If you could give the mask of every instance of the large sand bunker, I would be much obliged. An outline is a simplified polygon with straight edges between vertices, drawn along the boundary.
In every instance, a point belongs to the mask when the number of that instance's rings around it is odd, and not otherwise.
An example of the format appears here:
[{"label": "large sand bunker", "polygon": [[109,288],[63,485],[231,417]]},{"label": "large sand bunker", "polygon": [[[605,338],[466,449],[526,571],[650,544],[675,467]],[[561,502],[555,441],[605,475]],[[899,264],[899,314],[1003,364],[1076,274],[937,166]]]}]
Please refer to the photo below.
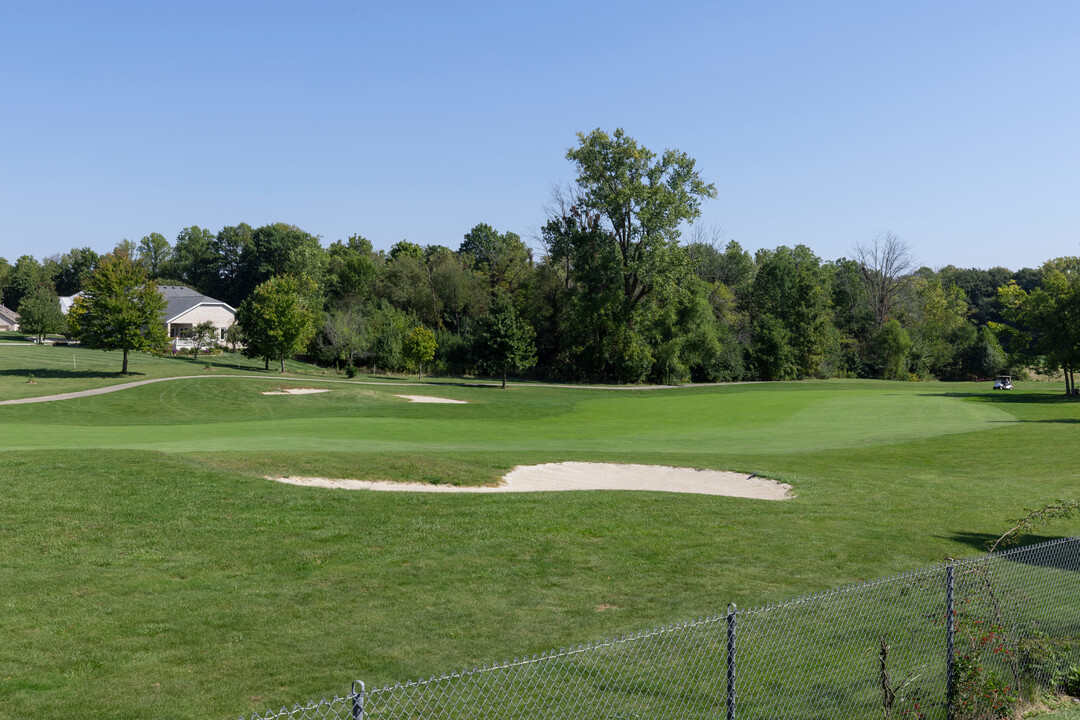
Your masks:
[{"label": "large sand bunker", "polygon": [[628,490],[690,493],[773,500],[782,500],[790,497],[791,486],[781,482],[742,473],[665,466],[601,463],[566,462],[517,467],[505,476],[499,486],[463,486],[297,477],[271,478],[282,482],[299,485],[344,489],[365,489],[379,491],[481,493],[532,492],[586,490]]}]

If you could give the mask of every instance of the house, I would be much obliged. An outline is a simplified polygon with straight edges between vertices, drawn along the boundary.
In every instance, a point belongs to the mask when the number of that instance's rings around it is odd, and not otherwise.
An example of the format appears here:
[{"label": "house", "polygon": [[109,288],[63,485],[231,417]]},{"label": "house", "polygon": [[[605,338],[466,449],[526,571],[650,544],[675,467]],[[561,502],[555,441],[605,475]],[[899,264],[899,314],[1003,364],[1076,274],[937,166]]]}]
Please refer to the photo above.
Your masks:
[{"label": "house", "polygon": [[67,315],[76,299],[82,296],[83,292],[79,292],[71,296],[60,296],[59,300],[61,311],[64,315]]},{"label": "house", "polygon": [[17,331],[19,328],[19,321],[20,317],[18,313],[0,304],[0,331]]},{"label": "house", "polygon": [[234,324],[236,311],[226,303],[215,299],[183,286],[159,286],[159,291],[166,300],[167,305],[163,320],[174,350],[191,346],[191,342],[185,339],[195,326],[206,321],[212,322],[216,329],[215,341],[223,341],[227,329]]},{"label": "house", "polygon": [[[224,339],[226,331],[235,323],[235,309],[223,302],[197,292],[187,287],[166,285],[157,287],[166,302],[166,308],[162,318],[168,336],[174,350],[193,347],[187,337],[195,326],[206,321],[212,322],[216,329],[214,341],[219,342]],[[60,298],[61,309],[66,315],[74,301],[81,293],[73,296]],[[0,330],[3,320],[0,315]],[[16,322],[19,315],[15,314]]]}]

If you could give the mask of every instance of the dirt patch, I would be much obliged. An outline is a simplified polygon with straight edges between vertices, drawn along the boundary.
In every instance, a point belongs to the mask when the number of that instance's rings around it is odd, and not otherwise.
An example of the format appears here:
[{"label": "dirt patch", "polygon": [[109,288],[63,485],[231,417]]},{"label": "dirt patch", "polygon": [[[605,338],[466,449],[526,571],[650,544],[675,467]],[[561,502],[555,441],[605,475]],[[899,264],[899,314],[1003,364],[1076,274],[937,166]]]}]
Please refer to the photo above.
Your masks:
[{"label": "dirt patch", "polygon": [[274,477],[269,479],[296,485],[343,489],[364,489],[378,491],[419,492],[488,493],[535,492],[597,490],[627,490],[702,494],[770,500],[783,500],[791,497],[791,486],[777,481],[742,473],[663,466],[599,463],[566,462],[517,467],[505,476],[499,486],[467,486],[302,477]]}]

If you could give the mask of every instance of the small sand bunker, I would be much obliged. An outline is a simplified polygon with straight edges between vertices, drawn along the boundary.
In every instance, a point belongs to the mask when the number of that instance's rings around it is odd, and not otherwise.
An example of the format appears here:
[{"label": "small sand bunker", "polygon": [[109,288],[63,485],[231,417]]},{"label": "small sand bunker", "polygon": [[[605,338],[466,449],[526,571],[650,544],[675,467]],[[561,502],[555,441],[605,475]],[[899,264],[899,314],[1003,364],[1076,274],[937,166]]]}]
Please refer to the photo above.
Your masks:
[{"label": "small sand bunker", "polygon": [[297,485],[344,489],[365,489],[378,491],[488,493],[594,490],[627,490],[690,493],[782,501],[790,497],[791,486],[777,481],[741,473],[664,466],[600,463],[565,462],[516,467],[503,478],[499,486],[466,487],[447,485],[294,477],[270,478],[278,481]]},{"label": "small sand bunker", "polygon": [[446,404],[468,404],[467,401],[439,397],[418,395],[409,395],[399,394],[394,396],[409,400],[410,402],[423,403]]},{"label": "small sand bunker", "polygon": [[261,392],[264,395],[299,395],[329,392],[331,390],[324,388],[282,388],[277,390]]}]

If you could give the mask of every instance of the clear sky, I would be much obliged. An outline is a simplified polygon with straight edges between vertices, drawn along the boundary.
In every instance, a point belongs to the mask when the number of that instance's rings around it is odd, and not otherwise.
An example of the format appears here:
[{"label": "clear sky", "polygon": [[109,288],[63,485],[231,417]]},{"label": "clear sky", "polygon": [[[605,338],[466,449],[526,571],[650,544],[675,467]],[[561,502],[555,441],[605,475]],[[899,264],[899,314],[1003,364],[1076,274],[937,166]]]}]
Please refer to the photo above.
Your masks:
[{"label": "clear sky", "polygon": [[0,255],[42,257],[87,245],[103,253],[120,240],[159,231],[172,241],[181,227],[290,222],[330,242],[358,232],[383,249],[402,239],[457,248],[464,233],[481,221],[530,239],[541,225],[552,186],[574,180],[565,153],[579,131],[624,129],[649,149],[677,148],[688,153],[719,194],[705,205],[699,224],[751,249],[803,243],[827,260],[851,254],[852,246],[886,230],[904,237],[924,265],[1032,267],[1054,256],[1080,255],[1080,91],[1080,2],[975,0],[880,2],[505,2],[169,2],[0,1]]}]

